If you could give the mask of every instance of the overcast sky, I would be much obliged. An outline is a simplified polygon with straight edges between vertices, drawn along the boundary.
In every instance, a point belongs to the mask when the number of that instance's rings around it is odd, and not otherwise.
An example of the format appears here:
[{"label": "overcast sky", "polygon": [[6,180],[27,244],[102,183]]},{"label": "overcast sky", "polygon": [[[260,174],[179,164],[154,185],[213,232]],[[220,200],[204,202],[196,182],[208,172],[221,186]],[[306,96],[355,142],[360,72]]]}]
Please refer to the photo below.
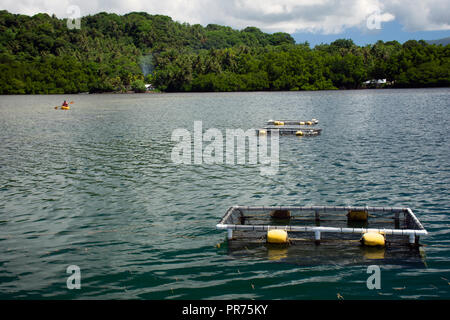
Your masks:
[{"label": "overcast sky", "polygon": [[240,29],[250,26],[255,26],[267,32],[283,31],[292,34],[298,42],[308,41],[312,44],[332,41],[337,38],[351,37],[359,44],[370,43],[379,39],[404,41],[408,39],[435,39],[450,36],[450,0],[296,0],[139,0],[1,0],[0,7],[14,13],[32,15],[42,11],[62,18],[69,16],[68,8],[72,5],[78,6],[82,16],[103,11],[123,14],[133,11],[143,11],[153,14],[162,14],[170,16],[177,21],[204,25],[215,23]]}]

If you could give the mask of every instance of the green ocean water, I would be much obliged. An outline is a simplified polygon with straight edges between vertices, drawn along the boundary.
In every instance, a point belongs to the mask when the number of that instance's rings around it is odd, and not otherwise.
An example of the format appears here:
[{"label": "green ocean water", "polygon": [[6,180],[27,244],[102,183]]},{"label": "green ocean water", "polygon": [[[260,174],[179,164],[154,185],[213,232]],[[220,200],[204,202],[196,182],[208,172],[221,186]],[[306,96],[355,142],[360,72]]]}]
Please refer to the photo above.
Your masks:
[{"label": "green ocean water", "polygon": [[[338,294],[346,299],[449,299],[450,263],[450,191],[450,89],[406,89],[308,92],[204,93],[177,94],[0,96],[0,299],[337,299]],[[410,207],[430,234],[422,239],[420,251],[390,252],[388,248],[382,255],[368,255],[361,247],[314,245],[280,250],[263,245],[235,249],[226,242],[226,233],[214,228],[227,209],[233,205],[357,205]],[[260,166],[248,164],[206,164],[176,165],[170,158],[175,143],[170,138],[175,129],[183,128],[193,133],[194,121],[202,121],[203,129],[216,128],[225,134],[226,129],[247,129],[261,127],[267,119],[319,119],[322,135],[315,137],[280,136],[279,171],[273,176],[260,175]],[[381,272],[381,289],[368,290],[366,283],[368,265],[379,265]],[[68,290],[66,268],[71,265],[79,266],[81,274],[81,289]],[[64,98],[75,102],[69,111],[53,110]]]}]

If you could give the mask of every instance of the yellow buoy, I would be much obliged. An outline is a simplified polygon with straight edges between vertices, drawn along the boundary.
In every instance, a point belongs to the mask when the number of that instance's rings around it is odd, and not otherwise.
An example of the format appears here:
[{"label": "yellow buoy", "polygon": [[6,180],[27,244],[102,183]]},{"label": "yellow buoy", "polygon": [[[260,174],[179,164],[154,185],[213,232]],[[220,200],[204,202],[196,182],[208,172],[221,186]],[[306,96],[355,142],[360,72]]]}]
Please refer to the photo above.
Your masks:
[{"label": "yellow buoy", "polygon": [[286,231],[284,230],[276,229],[272,229],[274,230],[269,230],[267,233],[267,242],[270,243],[276,243],[283,244],[288,242],[288,235]]},{"label": "yellow buoy", "polygon": [[258,134],[261,135],[266,135],[266,130],[259,130]]},{"label": "yellow buoy", "polygon": [[314,124],[310,121],[307,121],[306,124],[307,125],[311,125]]},{"label": "yellow buoy", "polygon": [[295,134],[298,136],[303,136],[303,132],[299,130],[299,132],[298,130]]},{"label": "yellow buoy", "polygon": [[300,121],[300,125],[305,125],[305,122],[302,121],[301,123]]},{"label": "yellow buoy", "polygon": [[284,125],[284,122],[280,121],[274,121],[274,125]]},{"label": "yellow buoy", "polygon": [[379,233],[373,232],[366,232],[362,237],[361,241],[364,245],[369,246],[384,246],[385,244],[385,239],[383,235]]},{"label": "yellow buoy", "polygon": [[368,218],[368,211],[362,210],[364,211],[361,211],[349,210],[347,215],[348,219],[348,220],[357,221],[366,221]]}]

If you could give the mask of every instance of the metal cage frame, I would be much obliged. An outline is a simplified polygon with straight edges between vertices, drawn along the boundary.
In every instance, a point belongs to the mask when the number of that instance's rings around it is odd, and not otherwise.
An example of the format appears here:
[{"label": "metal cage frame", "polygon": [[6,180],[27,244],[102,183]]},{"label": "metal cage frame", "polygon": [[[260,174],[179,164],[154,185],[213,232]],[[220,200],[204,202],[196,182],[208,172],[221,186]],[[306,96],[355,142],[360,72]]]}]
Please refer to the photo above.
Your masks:
[{"label": "metal cage frame", "polygon": [[[229,240],[233,239],[233,231],[266,231],[274,229],[280,229],[293,232],[303,232],[314,233],[314,238],[316,242],[320,242],[322,232],[323,233],[363,234],[369,232],[374,232],[381,233],[385,235],[406,236],[410,244],[418,243],[419,237],[428,233],[410,208],[395,207],[341,206],[264,206],[260,207],[254,206],[238,206],[237,205],[229,208],[216,226],[217,230],[227,230]],[[284,225],[248,224],[241,224],[233,223],[231,216],[237,214],[244,218],[244,212],[270,212],[275,210],[304,211],[314,211],[315,219],[320,219],[320,214],[327,212],[343,212],[356,211],[381,212],[394,215],[393,219],[398,219],[403,212],[405,220],[414,228],[399,229],[385,228],[362,228],[340,227],[306,226]]]}]

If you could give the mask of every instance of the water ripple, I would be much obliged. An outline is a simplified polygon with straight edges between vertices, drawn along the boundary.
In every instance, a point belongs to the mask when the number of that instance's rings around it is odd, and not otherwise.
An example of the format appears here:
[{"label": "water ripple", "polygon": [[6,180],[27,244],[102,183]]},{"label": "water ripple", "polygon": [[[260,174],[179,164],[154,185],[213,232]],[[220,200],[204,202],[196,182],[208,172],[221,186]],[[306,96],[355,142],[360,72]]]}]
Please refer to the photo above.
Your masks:
[{"label": "water ripple", "polygon": [[[316,92],[214,93],[146,95],[80,95],[70,112],[56,111],[51,107],[65,96],[4,96],[0,102],[0,286],[0,298],[118,299],[336,299],[338,293],[346,299],[418,299],[449,298],[450,268],[449,216],[450,148],[449,89],[426,89],[422,90],[372,90]],[[406,254],[404,259],[386,259],[379,262],[382,272],[382,290],[374,291],[366,289],[367,265],[373,263],[360,248],[291,248],[286,253],[262,245],[235,250],[227,246],[224,233],[213,228],[228,207],[235,205],[346,205],[407,206],[413,208],[430,234],[421,240],[424,245],[420,254]],[[172,147],[171,135],[174,129],[184,128],[193,133],[193,121],[202,120],[203,129],[258,128],[269,118],[319,118],[323,133],[315,138],[282,137],[280,144],[280,166],[275,176],[261,176],[259,165],[200,164],[176,165],[170,159]],[[66,267],[73,264],[80,266],[82,274],[82,289],[78,291],[66,289]]]}]

